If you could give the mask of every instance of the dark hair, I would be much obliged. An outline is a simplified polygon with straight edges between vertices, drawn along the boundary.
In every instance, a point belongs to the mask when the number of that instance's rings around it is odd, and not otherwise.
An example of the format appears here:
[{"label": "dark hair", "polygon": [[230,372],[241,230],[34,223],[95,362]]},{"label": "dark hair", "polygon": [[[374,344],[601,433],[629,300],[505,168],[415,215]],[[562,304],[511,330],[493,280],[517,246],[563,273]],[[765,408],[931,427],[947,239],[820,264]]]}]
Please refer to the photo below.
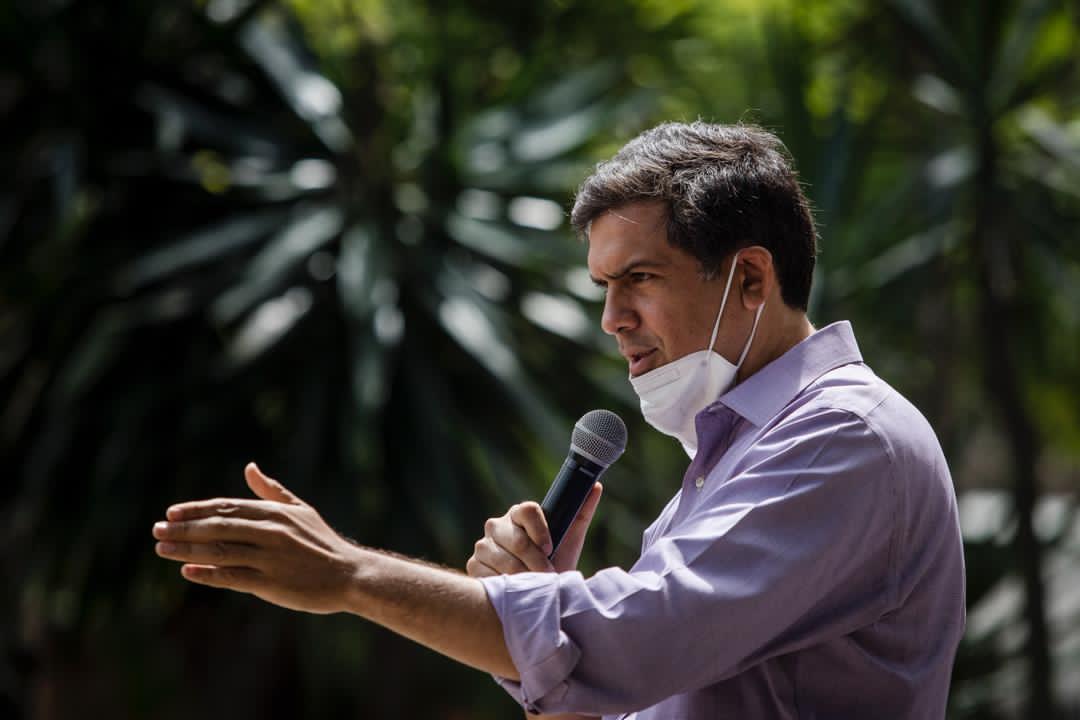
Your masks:
[{"label": "dark hair", "polygon": [[661,201],[667,204],[667,236],[670,243],[697,258],[706,277],[716,276],[725,257],[744,246],[761,245],[772,253],[784,302],[790,307],[806,310],[816,256],[816,233],[810,207],[782,142],[769,131],[749,125],[717,125],[698,121],[691,124],[664,123],[637,136],[608,161],[599,164],[593,174],[584,181],[577,194],[570,221],[577,232],[586,237],[590,223],[605,212],[636,201]]}]

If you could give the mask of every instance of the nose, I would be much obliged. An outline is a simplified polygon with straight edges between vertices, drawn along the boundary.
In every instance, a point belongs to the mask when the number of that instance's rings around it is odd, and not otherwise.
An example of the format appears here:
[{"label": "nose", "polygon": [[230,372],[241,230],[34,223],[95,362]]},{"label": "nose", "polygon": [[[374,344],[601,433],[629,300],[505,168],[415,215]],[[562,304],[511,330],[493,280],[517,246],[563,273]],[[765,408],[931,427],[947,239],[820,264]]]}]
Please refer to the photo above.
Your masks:
[{"label": "nose", "polygon": [[601,327],[604,332],[610,335],[616,335],[620,332],[634,329],[638,322],[637,314],[633,307],[624,294],[619,291],[615,284],[611,283],[608,287],[601,321]]}]

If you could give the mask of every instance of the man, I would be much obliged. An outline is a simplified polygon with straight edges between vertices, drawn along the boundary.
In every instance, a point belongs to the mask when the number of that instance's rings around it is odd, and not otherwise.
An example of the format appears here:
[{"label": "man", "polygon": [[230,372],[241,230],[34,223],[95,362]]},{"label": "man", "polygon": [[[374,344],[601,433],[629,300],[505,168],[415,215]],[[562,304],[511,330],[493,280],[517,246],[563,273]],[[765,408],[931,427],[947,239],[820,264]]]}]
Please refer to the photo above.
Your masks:
[{"label": "man", "polygon": [[647,421],[681,443],[692,459],[681,487],[645,535],[641,557],[629,571],[610,567],[587,579],[573,569],[601,490],[595,486],[581,515],[549,562],[550,540],[537,504],[527,502],[488,522],[464,576],[350,544],[330,530],[313,509],[249,465],[247,481],[260,500],[212,500],[175,505],[154,529],[160,555],[186,563],[182,573],[192,581],[254,593],[271,602],[313,612],[351,611],[475,667],[494,673],[528,711],[645,718],[942,718],[951,667],[964,622],[963,564],[953,487],[939,445],[922,415],[864,365],[847,322],[816,330],[805,317],[817,237],[807,203],[777,139],[758,128],[665,124],[636,138],[584,182],[574,207],[573,224],[587,237],[589,273],[607,290],[602,325],[618,342]]}]

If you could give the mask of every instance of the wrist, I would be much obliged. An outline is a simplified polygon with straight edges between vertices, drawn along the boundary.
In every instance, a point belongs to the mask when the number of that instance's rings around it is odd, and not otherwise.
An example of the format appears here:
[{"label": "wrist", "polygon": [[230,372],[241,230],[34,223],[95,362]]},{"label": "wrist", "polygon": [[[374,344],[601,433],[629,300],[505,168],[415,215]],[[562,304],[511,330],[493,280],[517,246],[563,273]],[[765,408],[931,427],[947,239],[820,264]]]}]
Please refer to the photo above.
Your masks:
[{"label": "wrist", "polygon": [[341,611],[358,615],[365,616],[363,609],[371,603],[365,602],[365,589],[370,587],[373,582],[374,560],[379,555],[359,545],[351,545],[347,551],[347,557],[344,583],[339,593],[338,603]]}]

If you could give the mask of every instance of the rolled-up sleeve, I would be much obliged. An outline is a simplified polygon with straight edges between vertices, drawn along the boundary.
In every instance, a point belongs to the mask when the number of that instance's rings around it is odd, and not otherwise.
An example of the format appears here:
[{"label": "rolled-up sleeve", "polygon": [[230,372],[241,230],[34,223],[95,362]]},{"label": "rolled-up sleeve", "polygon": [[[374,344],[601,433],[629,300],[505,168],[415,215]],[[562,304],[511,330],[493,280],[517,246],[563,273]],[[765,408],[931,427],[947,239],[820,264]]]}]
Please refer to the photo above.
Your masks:
[{"label": "rolled-up sleeve", "polygon": [[[520,683],[500,678],[499,683],[529,711],[540,712],[536,700],[544,699],[547,705],[560,702],[565,695],[570,674],[577,664],[581,654],[577,645],[561,628],[562,611],[559,605],[561,597],[558,587],[560,576],[548,573],[523,573],[515,575],[503,575],[481,579],[490,600],[502,622],[508,649],[521,678]],[[580,578],[581,573],[564,573]]]},{"label": "rolled-up sleeve", "polygon": [[646,708],[669,696],[718,682],[763,660],[848,632],[873,621],[892,606],[895,583],[892,561],[899,498],[888,453],[862,418],[843,411],[821,410],[762,433],[732,469],[710,475],[701,492],[685,491],[667,529],[656,537],[630,571],[609,567],[586,579],[579,573],[531,573],[483,578],[484,587],[502,623],[505,639],[521,680],[500,682],[529,712],[625,713]]}]

